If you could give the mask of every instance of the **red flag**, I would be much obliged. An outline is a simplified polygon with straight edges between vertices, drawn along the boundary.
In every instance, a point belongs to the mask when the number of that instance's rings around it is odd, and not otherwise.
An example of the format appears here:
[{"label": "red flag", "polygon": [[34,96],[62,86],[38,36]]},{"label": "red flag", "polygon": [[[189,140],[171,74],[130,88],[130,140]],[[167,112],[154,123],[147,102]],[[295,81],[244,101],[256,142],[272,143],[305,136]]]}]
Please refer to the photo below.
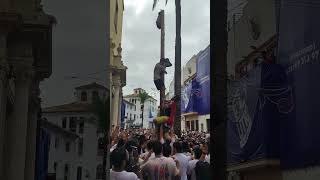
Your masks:
[{"label": "red flag", "polygon": [[173,125],[176,112],[176,103],[174,100],[171,105],[171,111],[169,119],[167,124],[171,126],[172,128]]}]

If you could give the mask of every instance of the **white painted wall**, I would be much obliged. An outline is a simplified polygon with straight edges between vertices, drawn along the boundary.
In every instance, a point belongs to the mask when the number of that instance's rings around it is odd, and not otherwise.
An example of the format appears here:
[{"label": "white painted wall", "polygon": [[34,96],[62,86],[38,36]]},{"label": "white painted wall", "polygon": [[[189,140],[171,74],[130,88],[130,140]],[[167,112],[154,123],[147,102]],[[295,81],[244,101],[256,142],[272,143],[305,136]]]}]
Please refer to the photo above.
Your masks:
[{"label": "white painted wall", "polygon": [[[191,122],[195,124],[195,121],[198,120],[199,131],[202,131],[201,124],[203,125],[203,131],[206,132],[210,132],[207,129],[208,125],[207,123],[207,119],[210,119],[210,114],[206,114],[208,115],[194,115],[182,116],[181,126],[181,130],[184,131],[188,130],[186,128],[186,121],[193,121]],[[194,128],[196,127],[194,124]]]},{"label": "white painted wall", "polygon": [[[144,115],[143,124],[143,128],[149,128],[149,121],[148,123],[149,115],[150,108],[153,115],[154,116],[156,116],[157,112],[157,100],[156,100],[152,98],[148,98],[144,103],[144,112],[143,117]],[[142,120],[142,119],[140,116],[142,112],[141,109],[141,102],[139,97],[138,96],[136,97],[124,97],[124,99],[130,102],[132,102],[132,100],[137,100],[132,103],[135,103],[136,107],[136,111],[132,111],[132,114],[135,114],[138,116],[135,121],[134,124],[141,124]],[[132,115],[133,118],[134,115]]]},{"label": "white painted wall", "polygon": [[[51,143],[49,157],[49,173],[54,173],[53,168],[54,162],[58,162],[57,176],[57,180],[63,179],[64,171],[64,166],[67,162],[70,166],[70,180],[76,179],[77,171],[77,167],[80,166],[82,167],[82,179],[87,180],[96,179],[96,170],[97,166],[103,162],[103,157],[98,155],[98,138],[102,136],[102,134],[97,134],[97,124],[87,119],[95,118],[93,114],[89,113],[44,113],[43,116],[50,122],[62,127],[62,118],[67,116],[67,130],[69,130],[69,117],[77,117],[77,120],[80,120],[79,117],[84,117],[84,130],[83,134],[79,134],[79,125],[77,124],[76,132],[83,140],[83,152],[82,156],[78,156],[78,139],[71,141],[72,143],[71,148],[69,153],[65,152],[65,146],[62,141],[68,141],[64,138],[60,136],[62,135],[55,133],[51,133]],[[57,136],[61,137],[60,144],[60,148],[55,151],[54,144],[54,138]],[[85,177],[87,173],[89,176]]]},{"label": "white painted wall", "polygon": [[130,104],[125,101],[124,100],[125,106],[125,127],[127,127],[127,125],[126,121],[129,120],[130,120],[130,116],[132,121],[133,120],[135,116],[135,119],[138,119],[139,117],[137,111],[137,106],[135,105]]},{"label": "white painted wall", "polygon": [[[69,166],[69,178],[71,179],[75,179],[76,177],[76,171],[75,162],[77,158],[76,155],[77,155],[76,150],[76,141],[73,140],[75,139],[71,139],[67,138],[61,134],[58,134],[54,132],[47,129],[47,130],[50,134],[50,148],[49,153],[48,170],[49,174],[54,172],[54,162],[57,162],[57,167],[56,176],[57,180],[64,180],[64,169],[66,164],[70,165]],[[65,142],[70,142],[70,152],[66,152],[66,147]],[[59,140],[59,144],[56,149],[55,147],[55,139],[58,138]]]},{"label": "white painted wall", "polygon": [[[254,50],[249,47],[252,45],[257,47],[261,45],[270,38],[276,34],[275,12],[274,1],[266,0],[258,0],[260,1],[249,0],[243,10],[243,14],[241,18],[233,27],[228,33],[228,56],[227,54],[228,62],[228,73],[235,75],[235,64],[243,59],[243,55],[244,57]],[[248,20],[251,18],[254,18],[260,27],[261,34],[258,40],[254,40],[251,36]]]},{"label": "white painted wall", "polygon": [[203,124],[203,131],[206,132],[210,132],[210,128],[209,130],[207,129],[209,126],[207,122],[207,119],[210,119],[210,114],[206,114],[208,115],[204,115],[198,116],[199,122],[199,130],[202,131],[201,124]]},{"label": "white painted wall", "polygon": [[196,69],[197,57],[195,54],[194,56],[192,56],[188,62],[183,66],[182,71],[182,76],[181,80],[182,84],[190,77],[194,75],[196,73]]}]

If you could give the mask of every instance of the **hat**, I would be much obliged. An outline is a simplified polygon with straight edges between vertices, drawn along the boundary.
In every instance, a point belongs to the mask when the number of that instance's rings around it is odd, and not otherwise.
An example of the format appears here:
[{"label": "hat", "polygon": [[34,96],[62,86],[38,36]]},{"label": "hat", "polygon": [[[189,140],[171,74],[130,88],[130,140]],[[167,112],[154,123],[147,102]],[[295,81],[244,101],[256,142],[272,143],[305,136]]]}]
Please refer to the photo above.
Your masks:
[{"label": "hat", "polygon": [[164,63],[166,67],[171,67],[172,65],[172,64],[169,59],[170,58],[162,58],[161,57],[160,62],[163,62]]}]

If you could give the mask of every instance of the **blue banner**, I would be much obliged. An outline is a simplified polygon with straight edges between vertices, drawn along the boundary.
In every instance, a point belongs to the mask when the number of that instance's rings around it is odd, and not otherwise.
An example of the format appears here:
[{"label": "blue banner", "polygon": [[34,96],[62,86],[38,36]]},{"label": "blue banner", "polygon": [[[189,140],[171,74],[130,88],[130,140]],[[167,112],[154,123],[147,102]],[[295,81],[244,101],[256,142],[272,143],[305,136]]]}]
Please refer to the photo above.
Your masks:
[{"label": "blue banner", "polygon": [[125,124],[125,110],[126,106],[123,100],[121,102],[121,121],[120,119],[121,124],[121,128],[124,128]]},{"label": "blue banner", "polygon": [[41,129],[40,128],[37,146],[36,163],[36,180],[45,180],[47,179],[48,171],[48,164],[49,152],[50,136],[45,130]]},{"label": "blue banner", "polygon": [[184,113],[195,112],[194,107],[194,97],[192,93],[192,83],[188,83],[188,84],[182,87],[182,91],[181,106],[181,112]]},{"label": "blue banner", "polygon": [[273,158],[278,159],[280,155],[280,122],[287,117],[287,113],[291,110],[290,101],[290,96],[291,90],[286,83],[286,76],[284,71],[279,65],[273,64],[265,64],[263,63],[250,71],[243,77],[240,80],[229,82],[228,87],[228,121],[227,125],[228,131],[227,140],[228,146],[228,164],[236,164],[252,160],[267,158]]},{"label": "blue banner", "polygon": [[320,105],[320,84],[318,83],[320,75],[319,55],[320,35],[319,37],[320,27],[318,20],[320,13],[320,4],[319,0],[302,0],[298,3],[291,0],[282,0],[280,15],[278,55],[278,62],[285,68],[288,78],[288,82],[293,90],[293,104],[295,104],[293,111],[288,115],[288,119],[282,123],[281,160],[281,164],[284,169],[304,168],[310,166],[320,165],[320,143],[317,142],[320,137],[320,123],[319,119]]},{"label": "blue banner", "polygon": [[210,46],[207,47],[207,48],[198,55],[197,59],[196,70],[197,68],[196,80],[196,84],[194,84],[193,94],[195,95],[195,106],[197,107],[197,111],[199,115],[210,114]]}]

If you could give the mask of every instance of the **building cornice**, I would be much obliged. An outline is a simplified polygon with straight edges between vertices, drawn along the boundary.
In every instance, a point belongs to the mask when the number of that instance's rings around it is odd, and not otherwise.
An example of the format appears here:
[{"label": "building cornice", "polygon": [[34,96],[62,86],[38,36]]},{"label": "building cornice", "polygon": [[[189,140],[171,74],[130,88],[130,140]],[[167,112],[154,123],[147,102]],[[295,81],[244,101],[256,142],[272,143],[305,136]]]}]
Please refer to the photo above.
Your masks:
[{"label": "building cornice", "polygon": [[79,138],[79,136],[75,133],[67,130],[46,120],[40,120],[41,127],[46,129],[50,131],[54,131],[60,133],[65,136],[70,138],[75,139]]},{"label": "building cornice", "polygon": [[198,115],[198,112],[191,112],[182,114],[180,115],[184,116],[194,116]]}]

